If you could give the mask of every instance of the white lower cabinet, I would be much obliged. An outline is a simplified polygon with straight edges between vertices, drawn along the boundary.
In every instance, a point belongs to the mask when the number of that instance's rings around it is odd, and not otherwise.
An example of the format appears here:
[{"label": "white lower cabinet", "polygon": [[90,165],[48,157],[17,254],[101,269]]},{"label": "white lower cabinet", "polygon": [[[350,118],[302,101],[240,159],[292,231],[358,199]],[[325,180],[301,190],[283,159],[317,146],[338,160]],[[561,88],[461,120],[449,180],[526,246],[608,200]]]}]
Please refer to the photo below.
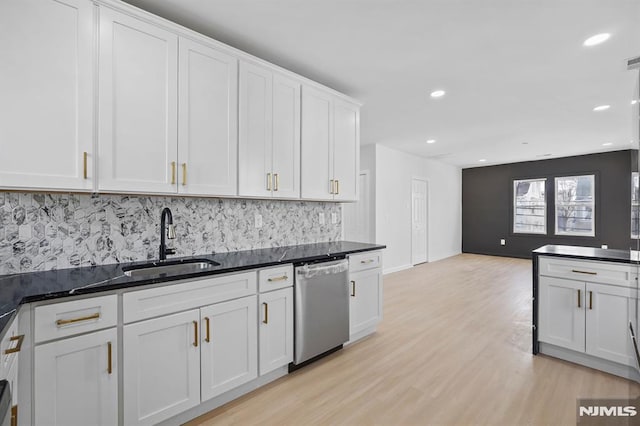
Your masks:
[{"label": "white lower cabinet", "polygon": [[635,311],[636,297],[632,288],[542,276],[539,279],[539,333],[538,338],[540,342],[551,344],[629,366],[635,365],[632,342],[629,336],[629,321],[635,319]]},{"label": "white lower cabinet", "polygon": [[199,404],[200,400],[200,350],[198,346],[197,329],[199,322],[199,308],[188,311],[123,326],[123,376],[124,424],[129,425],[137,424],[144,425],[151,425],[171,417]]},{"label": "white lower cabinet", "polygon": [[259,354],[260,375],[263,375],[288,364],[293,361],[293,287],[282,289],[260,294],[259,299],[260,316],[259,321]]},{"label": "white lower cabinet", "polygon": [[39,425],[81,426],[92,425],[116,425],[118,421],[118,393],[117,332],[114,328],[39,345],[35,348],[34,369],[34,397],[35,415],[34,424]]},{"label": "white lower cabinet", "polygon": [[351,340],[358,337],[358,335],[366,330],[376,326],[382,317],[382,274],[379,268],[367,270],[350,274],[350,336]]},{"label": "white lower cabinet", "polygon": [[212,398],[250,381],[257,377],[257,330],[255,325],[257,320],[256,303],[256,295],[227,302],[220,303],[206,307],[200,308],[200,322],[202,330],[200,338],[201,346],[201,391],[202,401]]}]

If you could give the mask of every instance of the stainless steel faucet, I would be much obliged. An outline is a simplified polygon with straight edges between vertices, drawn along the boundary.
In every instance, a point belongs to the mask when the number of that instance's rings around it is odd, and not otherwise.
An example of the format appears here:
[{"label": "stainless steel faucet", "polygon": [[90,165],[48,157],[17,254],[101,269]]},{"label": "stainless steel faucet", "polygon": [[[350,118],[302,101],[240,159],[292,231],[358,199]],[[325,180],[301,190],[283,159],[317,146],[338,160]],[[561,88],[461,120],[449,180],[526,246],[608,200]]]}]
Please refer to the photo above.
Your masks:
[{"label": "stainless steel faucet", "polygon": [[166,256],[175,254],[176,250],[173,248],[166,248],[165,237],[169,239],[175,239],[176,235],[175,230],[173,223],[173,219],[171,210],[167,207],[162,210],[161,217],[160,231],[161,235],[160,236],[159,259],[162,260],[166,260]]}]

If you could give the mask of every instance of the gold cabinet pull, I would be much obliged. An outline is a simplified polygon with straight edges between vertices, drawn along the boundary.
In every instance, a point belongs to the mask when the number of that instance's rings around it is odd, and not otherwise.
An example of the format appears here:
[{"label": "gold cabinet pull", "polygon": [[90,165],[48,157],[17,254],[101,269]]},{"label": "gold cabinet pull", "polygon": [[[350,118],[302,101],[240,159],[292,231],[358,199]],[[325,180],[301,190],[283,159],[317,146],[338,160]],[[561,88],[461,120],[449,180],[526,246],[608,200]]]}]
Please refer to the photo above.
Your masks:
[{"label": "gold cabinet pull", "polygon": [[4,352],[5,355],[9,355],[8,354],[20,352],[25,336],[23,333],[22,335],[18,335],[10,337],[10,341],[13,342],[13,341],[17,341],[17,343],[15,347],[6,349]]},{"label": "gold cabinet pull", "polygon": [[14,405],[11,407],[11,411],[10,418],[11,416],[10,422],[11,426],[17,426],[18,424],[18,405]]},{"label": "gold cabinet pull", "polygon": [[173,161],[171,163],[171,183],[172,185],[176,183],[176,163],[177,162]]},{"label": "gold cabinet pull", "polygon": [[356,296],[356,282],[353,280],[351,280],[352,287],[352,291],[351,296],[354,297]]},{"label": "gold cabinet pull", "polygon": [[339,194],[339,180],[335,180],[336,190],[335,189],[335,194]]},{"label": "gold cabinet pull", "polygon": [[589,309],[592,310],[593,308],[593,292],[591,291],[589,291]]},{"label": "gold cabinet pull", "polygon": [[264,324],[268,324],[268,304],[265,302],[263,302],[264,308],[264,320],[262,321]]},{"label": "gold cabinet pull", "polygon": [[83,175],[84,179],[87,179],[88,177],[88,154],[85,150],[85,152],[83,152]]},{"label": "gold cabinet pull", "polygon": [[592,275],[597,275],[598,273],[596,272],[584,271],[572,269],[572,272],[575,273],[585,274]]},{"label": "gold cabinet pull", "polygon": [[367,264],[372,263],[375,261],[372,259],[368,259],[366,260],[361,260],[361,264]]},{"label": "gold cabinet pull", "polygon": [[79,322],[92,320],[101,318],[100,317],[100,313],[98,311],[97,313],[90,315],[87,316],[70,319],[60,319],[56,321],[56,325],[59,327],[61,326]]},{"label": "gold cabinet pull", "polygon": [[184,163],[182,165],[182,175],[183,173],[182,181],[182,185],[185,186],[187,185],[187,165],[188,164]]},{"label": "gold cabinet pull", "polygon": [[274,191],[278,191],[279,187],[279,175],[280,174],[276,173],[274,175]]},{"label": "gold cabinet pull", "polygon": [[198,323],[197,321],[193,321],[194,329],[194,341],[193,345],[194,347],[198,347]]},{"label": "gold cabinet pull", "polygon": [[334,194],[335,193],[334,190],[334,181],[332,178],[330,181],[330,194]]},{"label": "gold cabinet pull", "polygon": [[288,280],[288,276],[287,275],[283,275],[278,277],[268,278],[267,282],[272,282],[283,281]]},{"label": "gold cabinet pull", "polygon": [[579,289],[577,290],[578,298],[578,308],[581,308],[581,290]]},{"label": "gold cabinet pull", "polygon": [[107,369],[108,374],[112,374],[112,344],[109,340],[107,343]]},{"label": "gold cabinet pull", "polygon": [[267,190],[270,191],[271,191],[272,185],[272,180],[271,173],[267,173]]},{"label": "gold cabinet pull", "polygon": [[205,342],[209,343],[210,341],[210,321],[209,317],[205,317],[204,320],[205,320],[206,330]]}]

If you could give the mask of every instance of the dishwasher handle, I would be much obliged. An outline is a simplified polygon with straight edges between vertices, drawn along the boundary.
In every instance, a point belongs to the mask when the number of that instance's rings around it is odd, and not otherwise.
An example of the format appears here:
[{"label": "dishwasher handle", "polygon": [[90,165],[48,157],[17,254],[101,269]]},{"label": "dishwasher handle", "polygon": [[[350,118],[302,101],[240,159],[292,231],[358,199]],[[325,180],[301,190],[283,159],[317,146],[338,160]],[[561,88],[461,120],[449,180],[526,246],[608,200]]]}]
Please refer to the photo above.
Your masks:
[{"label": "dishwasher handle", "polygon": [[295,268],[296,275],[303,279],[307,279],[319,276],[342,273],[348,271],[349,264],[347,259],[321,263],[307,264]]}]

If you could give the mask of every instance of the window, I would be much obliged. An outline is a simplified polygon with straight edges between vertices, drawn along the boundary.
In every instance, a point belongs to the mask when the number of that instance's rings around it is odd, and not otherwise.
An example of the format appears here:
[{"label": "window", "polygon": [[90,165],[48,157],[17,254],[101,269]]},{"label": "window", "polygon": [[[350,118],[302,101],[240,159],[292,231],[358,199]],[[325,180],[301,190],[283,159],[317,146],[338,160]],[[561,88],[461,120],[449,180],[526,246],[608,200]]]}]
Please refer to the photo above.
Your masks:
[{"label": "window", "polygon": [[637,239],[640,238],[640,191],[639,172],[632,172],[631,189],[631,238]]},{"label": "window", "polygon": [[555,231],[556,235],[595,236],[595,175],[585,175],[583,176],[577,176],[561,177],[555,178],[555,217],[556,221]]},{"label": "window", "polygon": [[545,191],[546,179],[530,179],[528,180],[514,180],[514,199],[513,232],[515,233],[546,234],[546,200]]}]

